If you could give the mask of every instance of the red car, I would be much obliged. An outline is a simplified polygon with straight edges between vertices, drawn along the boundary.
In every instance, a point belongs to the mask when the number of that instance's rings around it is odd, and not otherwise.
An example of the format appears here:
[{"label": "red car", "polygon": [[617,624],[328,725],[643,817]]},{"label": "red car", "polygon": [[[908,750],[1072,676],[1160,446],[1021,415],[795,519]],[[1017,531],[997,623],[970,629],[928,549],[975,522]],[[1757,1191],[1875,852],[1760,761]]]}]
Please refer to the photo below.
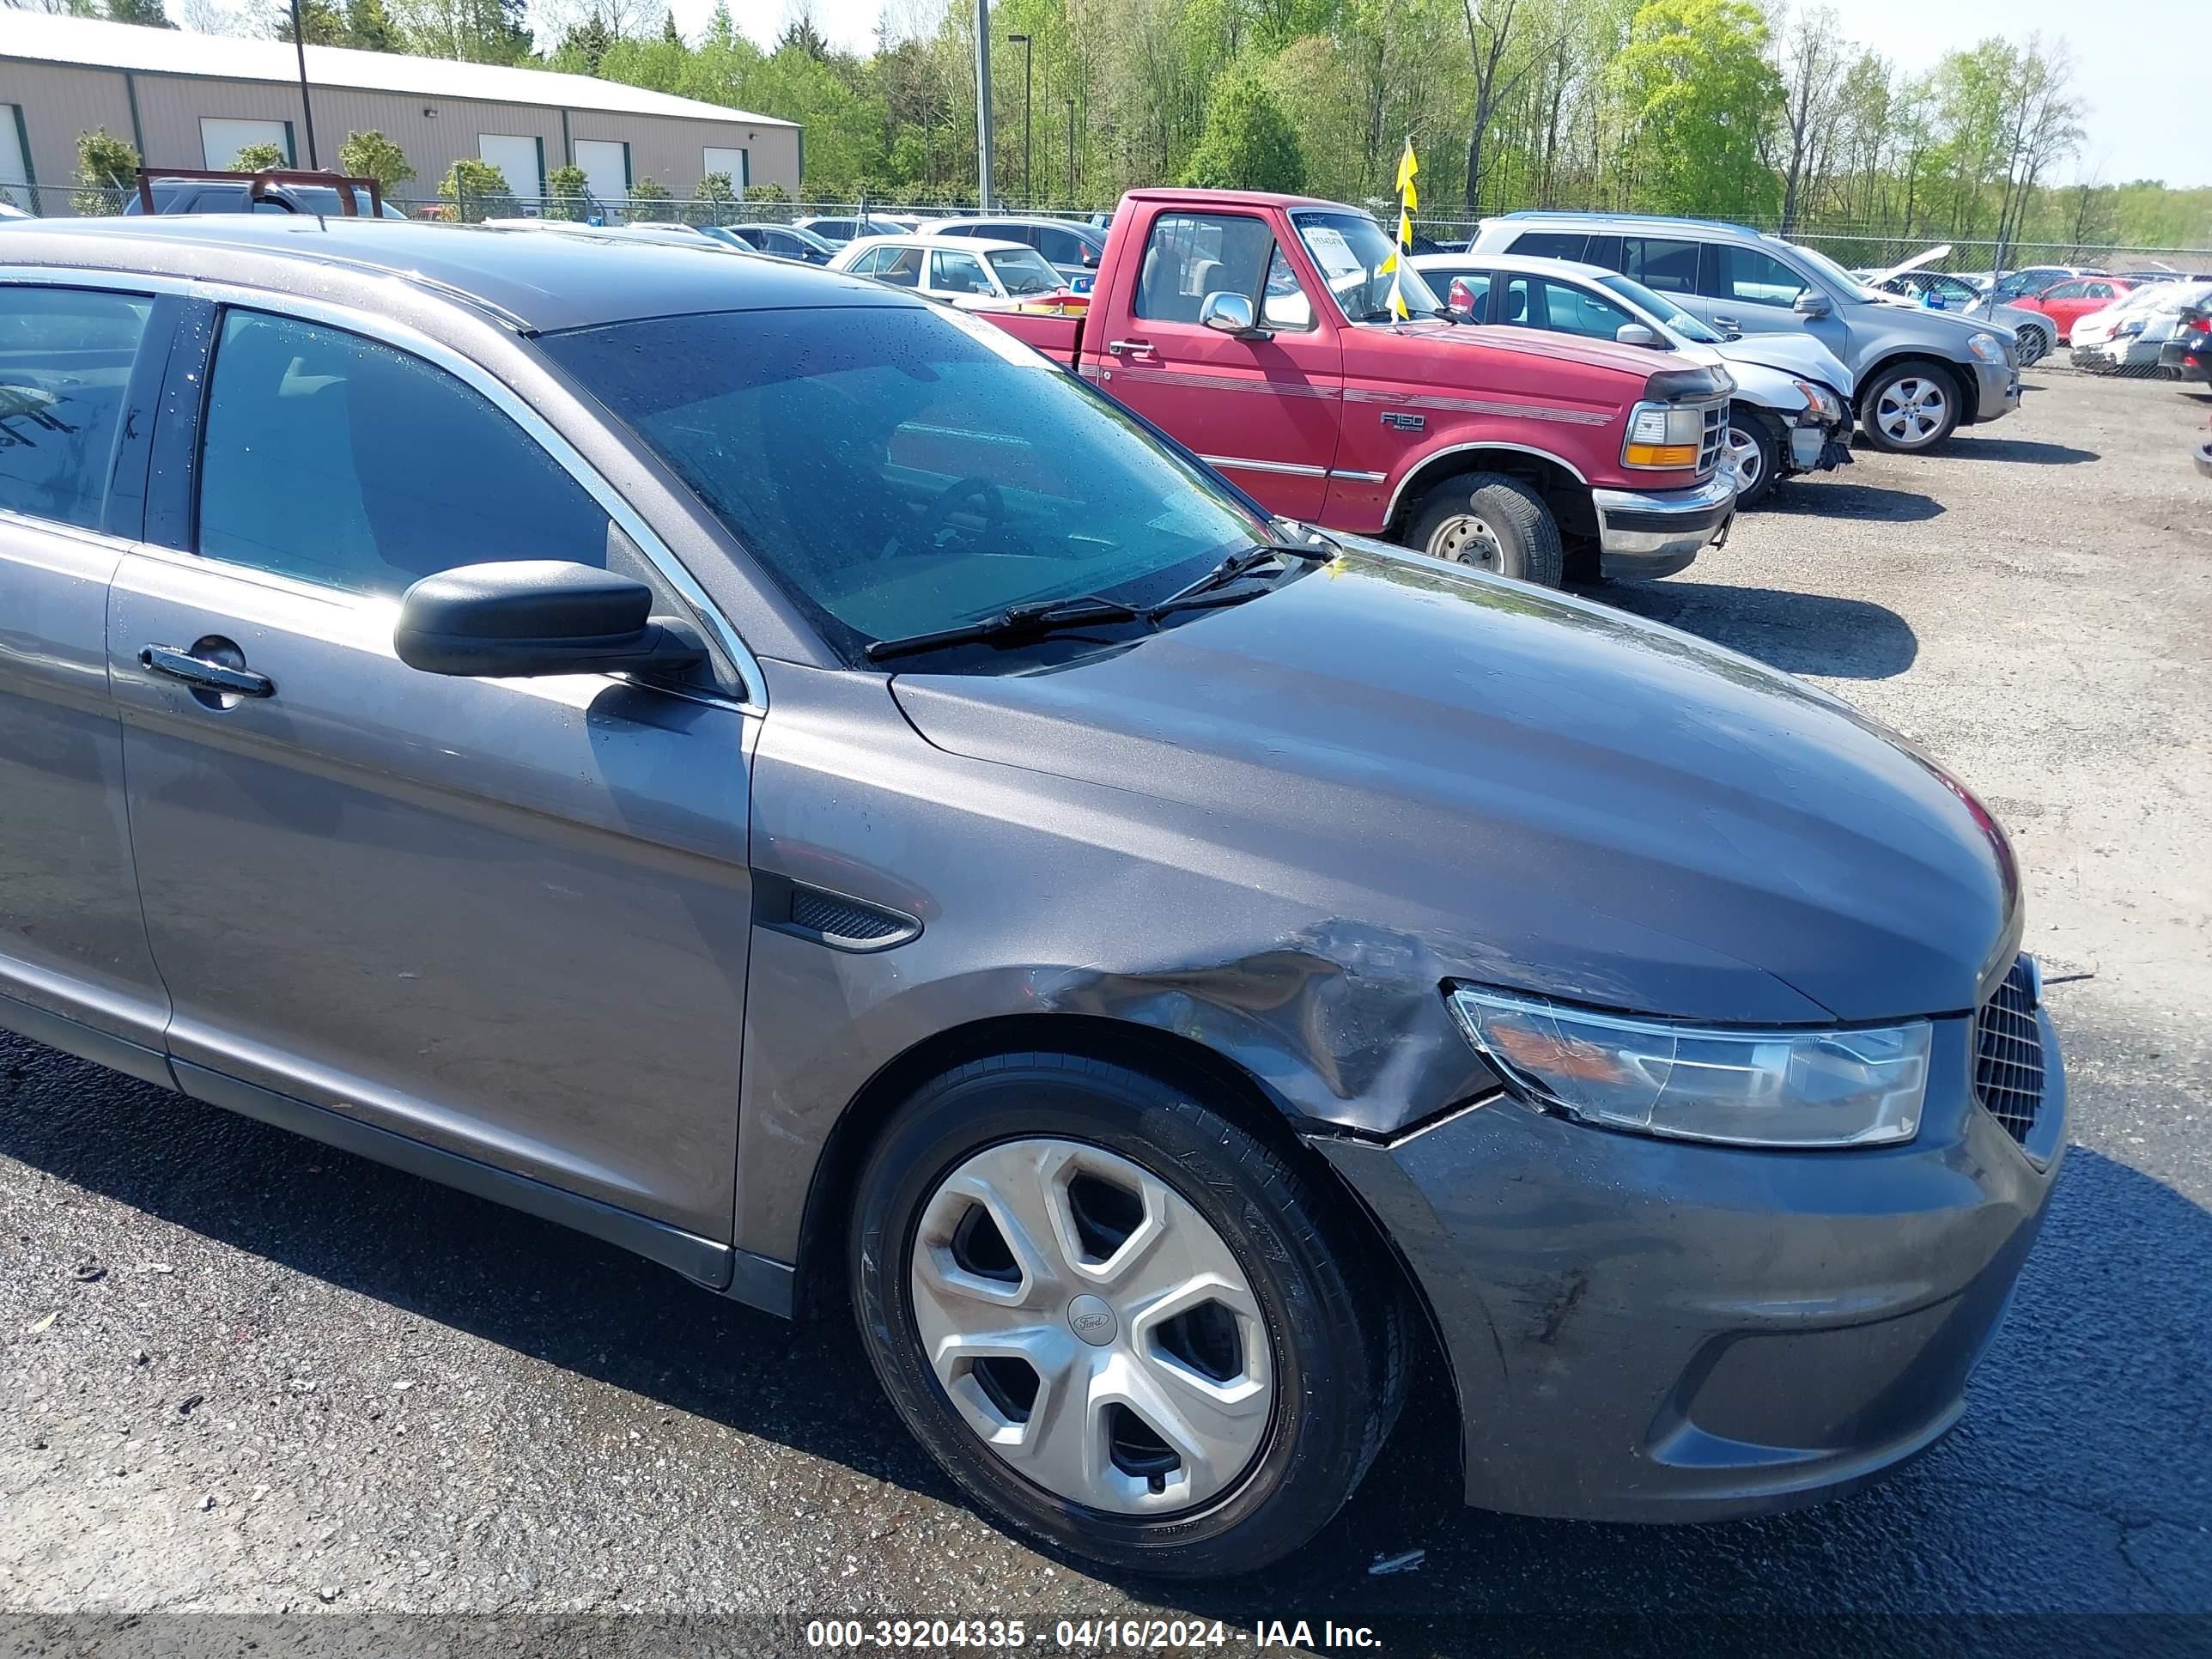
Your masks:
[{"label": "red car", "polygon": [[2053,319],[2059,343],[2069,342],[2072,325],[2081,317],[2103,308],[2131,290],[2136,284],[2116,277],[2082,277],[2060,282],[2034,295],[2021,295],[2008,303],[2043,313]]},{"label": "red car", "polygon": [[1086,313],[1000,309],[973,313],[1055,359],[1219,469],[1272,512],[1356,534],[1387,537],[1434,556],[1548,585],[1594,579],[1645,580],[1676,572],[1725,532],[1735,509],[1735,471],[1721,465],[1725,410],[1733,386],[1724,371],[1641,343],[1459,324],[1410,269],[1393,305],[1394,245],[1366,212],[1310,198],[1224,191],[1146,190],[1126,196],[1110,228]]}]

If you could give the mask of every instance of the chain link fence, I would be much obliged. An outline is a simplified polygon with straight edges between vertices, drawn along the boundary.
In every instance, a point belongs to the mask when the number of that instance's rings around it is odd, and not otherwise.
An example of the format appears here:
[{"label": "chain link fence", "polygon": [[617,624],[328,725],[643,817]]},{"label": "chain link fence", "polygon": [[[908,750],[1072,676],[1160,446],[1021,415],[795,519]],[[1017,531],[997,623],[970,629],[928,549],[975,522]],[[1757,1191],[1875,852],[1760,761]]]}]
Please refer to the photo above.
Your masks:
[{"label": "chain link fence", "polygon": [[[410,218],[477,222],[486,219],[528,218],[611,225],[663,223],[703,225],[786,223],[805,218],[916,220],[976,215],[974,206],[872,198],[786,200],[638,197],[607,201],[591,196],[529,196],[511,194],[453,199],[428,194],[387,196],[388,204]],[[1850,270],[1884,270],[1948,243],[1950,252],[1923,268],[1945,272],[1990,271],[2001,263],[2007,270],[2039,264],[2095,267],[2112,271],[2167,268],[2189,276],[2212,275],[2212,247],[2121,246],[2106,242],[2026,241],[2001,245],[1992,239],[1958,239],[1934,231],[1906,237],[1877,228],[1802,225],[1793,240],[1817,248]],[[0,184],[0,202],[41,217],[120,215],[136,193],[133,188]],[[1463,247],[1479,228],[1480,220],[1429,215],[1414,220],[1416,232],[1439,247]],[[995,214],[1090,221],[1111,209],[1061,203],[1016,206],[1001,203]],[[1388,203],[1370,201],[1363,204],[1387,222],[1393,210]],[[1746,221],[1753,228],[1774,232],[1777,226]]]}]

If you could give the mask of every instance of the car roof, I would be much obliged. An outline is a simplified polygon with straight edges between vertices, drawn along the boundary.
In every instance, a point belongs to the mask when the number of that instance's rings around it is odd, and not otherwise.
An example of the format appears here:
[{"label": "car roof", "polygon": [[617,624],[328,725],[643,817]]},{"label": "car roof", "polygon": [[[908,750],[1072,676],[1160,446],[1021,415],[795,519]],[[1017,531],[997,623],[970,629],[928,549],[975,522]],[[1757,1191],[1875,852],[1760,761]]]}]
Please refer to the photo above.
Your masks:
[{"label": "car roof", "polygon": [[921,225],[930,232],[940,232],[947,228],[996,225],[1045,228],[1065,230],[1091,240],[1100,240],[1102,234],[1098,228],[1084,222],[1066,220],[1046,215],[981,215],[957,216],[922,221]]},{"label": "car roof", "polygon": [[1683,216],[1560,210],[1525,210],[1493,216],[1494,221],[1528,228],[1539,228],[1549,225],[1566,228],[1588,230],[1601,227],[1613,230],[1627,228],[1663,228],[1692,231],[1707,237],[1763,241],[1778,240],[1752,226],[1731,222]]},{"label": "car roof", "polygon": [[1447,251],[1443,252],[1412,256],[1410,262],[1416,270],[1455,267],[1473,261],[1486,268],[1537,275],[1546,275],[1589,282],[1621,274],[1601,265],[1540,256]]},{"label": "car roof", "polygon": [[547,331],[641,318],[705,312],[883,303],[883,288],[787,260],[738,252],[712,239],[586,234],[307,215],[231,215],[45,220],[10,229],[9,263],[222,281],[289,293],[315,287],[317,269],[400,282],[495,314],[525,331]]},{"label": "car roof", "polygon": [[[945,251],[940,239],[916,232],[857,238],[846,245],[844,251],[861,251],[886,246],[932,251]],[[949,252],[1036,252],[1024,243],[998,239],[964,238],[953,244]]]},{"label": "car roof", "polygon": [[1364,210],[1344,203],[1304,196],[1261,191],[1163,187],[1131,191],[1126,199],[1139,202],[1204,208],[1208,206],[1313,208],[1350,212],[1366,217],[1374,216]]}]

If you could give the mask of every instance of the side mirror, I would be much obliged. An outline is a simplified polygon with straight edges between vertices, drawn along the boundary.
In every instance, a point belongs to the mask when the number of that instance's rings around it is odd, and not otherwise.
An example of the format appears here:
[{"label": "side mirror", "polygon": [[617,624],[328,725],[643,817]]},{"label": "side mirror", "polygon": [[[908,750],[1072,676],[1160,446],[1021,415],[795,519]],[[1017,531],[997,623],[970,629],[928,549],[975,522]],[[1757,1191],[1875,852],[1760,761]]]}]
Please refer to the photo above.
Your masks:
[{"label": "side mirror", "polygon": [[1661,343],[1656,332],[1646,325],[1635,322],[1622,324],[1616,331],[1614,337],[1620,343],[1635,346],[1655,347]]},{"label": "side mirror", "polygon": [[422,578],[403,597],[392,641],[400,661],[423,672],[467,677],[514,678],[620,672],[672,675],[696,668],[706,660],[706,651],[684,622],[650,617],[653,592],[644,584],[607,571],[562,562],[514,561],[464,566]]},{"label": "side mirror", "polygon": [[1816,290],[1808,289],[1798,295],[1792,307],[1793,311],[1799,315],[1813,319],[1825,318],[1832,314],[1832,306],[1826,295]]},{"label": "side mirror", "polygon": [[1224,291],[1207,293],[1201,303],[1198,319],[1202,326],[1235,336],[1249,337],[1258,332],[1251,301],[1247,295]]}]

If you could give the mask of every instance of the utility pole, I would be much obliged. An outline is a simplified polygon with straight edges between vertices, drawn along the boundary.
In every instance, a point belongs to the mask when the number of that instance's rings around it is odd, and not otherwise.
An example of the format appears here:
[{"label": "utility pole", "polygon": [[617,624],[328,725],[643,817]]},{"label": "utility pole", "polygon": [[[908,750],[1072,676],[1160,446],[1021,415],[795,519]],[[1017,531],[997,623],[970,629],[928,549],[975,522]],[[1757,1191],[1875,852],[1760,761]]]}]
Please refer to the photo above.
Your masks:
[{"label": "utility pole", "polygon": [[319,165],[312,112],[307,72],[305,58],[305,45],[301,0],[290,0],[291,18],[294,28],[302,103],[302,112],[307,145],[309,168],[318,168]]},{"label": "utility pole", "polygon": [[978,93],[977,125],[979,210],[988,213],[994,204],[992,97],[989,52],[989,0],[975,0],[976,68]]},{"label": "utility pole", "polygon": [[1010,43],[1022,45],[1024,52],[1024,204],[1025,208],[1034,208],[1031,167],[1031,99],[1032,37],[1026,33],[1012,33],[1009,37]]},{"label": "utility pole", "polygon": [[1076,177],[1076,101],[1072,96],[1066,100],[1068,120],[1067,168],[1066,184],[1068,202],[1071,206],[1080,205]]}]

